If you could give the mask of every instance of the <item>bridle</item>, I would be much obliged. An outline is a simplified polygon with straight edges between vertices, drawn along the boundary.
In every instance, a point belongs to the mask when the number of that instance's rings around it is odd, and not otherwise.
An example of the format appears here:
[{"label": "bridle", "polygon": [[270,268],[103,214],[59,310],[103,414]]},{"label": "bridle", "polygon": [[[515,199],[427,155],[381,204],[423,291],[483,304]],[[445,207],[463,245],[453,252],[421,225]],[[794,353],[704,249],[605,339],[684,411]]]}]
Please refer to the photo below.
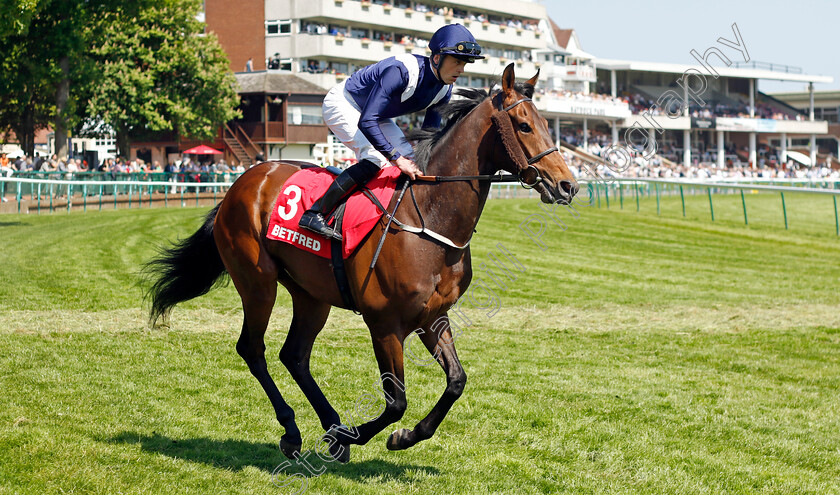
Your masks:
[{"label": "bridle", "polygon": [[[462,250],[469,246],[472,236],[462,245],[457,244],[450,239],[427,228],[412,188],[412,184],[418,182],[436,182],[472,181],[474,180],[494,182],[519,182],[524,188],[532,189],[544,181],[534,164],[544,157],[560,150],[555,146],[547,149],[530,158],[524,157],[524,152],[518,142],[514,145],[510,140],[515,139],[512,123],[508,112],[519,104],[533,101],[528,97],[523,97],[512,104],[499,109],[492,119],[497,128],[497,139],[501,139],[511,159],[520,167],[518,173],[505,176],[499,174],[463,176],[429,176],[419,175],[413,180],[405,180],[399,188],[399,193],[393,211],[389,212],[376,198],[373,194],[365,193],[388,218],[384,229],[385,234],[380,239],[371,261],[370,268],[373,269],[377,261],[389,229],[392,224],[405,231],[429,237],[440,243],[457,250]],[[416,211],[420,219],[421,227],[409,226],[396,219],[395,214],[401,203],[408,188]],[[534,182],[529,182],[521,176],[532,168],[536,176]],[[508,138],[500,137],[504,132]],[[525,164],[524,169],[520,164]]]},{"label": "bridle", "polygon": [[[559,152],[558,147],[553,146],[527,159],[526,162],[527,166],[519,171],[517,175],[520,183],[524,188],[529,189],[533,188],[542,182],[543,179],[538,169],[532,165],[544,157],[556,151]],[[531,97],[524,97],[507,106],[501,108],[501,112],[504,112],[507,116],[509,118],[508,112],[515,107],[522,103],[527,102],[533,103]],[[535,178],[533,183],[529,183],[522,177],[523,173],[528,171],[530,169],[534,170]]]},{"label": "bridle", "polygon": [[[507,176],[498,174],[486,175],[458,176],[432,176],[418,175],[415,181],[422,182],[442,182],[465,181],[475,180],[502,183],[508,183],[519,182],[521,186],[527,189],[532,189],[544,181],[538,169],[533,165],[541,159],[554,152],[559,152],[558,147],[553,146],[529,158],[525,158],[526,167],[520,169],[518,173]],[[518,105],[524,102],[532,102],[531,97],[524,97],[509,105],[501,108],[498,113],[504,114],[508,120],[508,124],[512,130],[512,125],[508,112]],[[529,182],[522,175],[532,169],[535,176],[534,182]],[[502,129],[498,129],[497,136],[502,133]],[[510,156],[517,163],[516,157]],[[512,154],[509,149],[509,155]]]}]

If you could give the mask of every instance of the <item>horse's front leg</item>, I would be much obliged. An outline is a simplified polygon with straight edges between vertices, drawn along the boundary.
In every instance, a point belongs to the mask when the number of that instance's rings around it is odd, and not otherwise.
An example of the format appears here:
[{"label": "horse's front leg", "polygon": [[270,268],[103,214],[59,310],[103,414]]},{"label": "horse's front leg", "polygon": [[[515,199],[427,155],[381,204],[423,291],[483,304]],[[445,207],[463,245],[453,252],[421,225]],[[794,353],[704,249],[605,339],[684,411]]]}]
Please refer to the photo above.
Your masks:
[{"label": "horse's front leg", "polygon": [[375,328],[371,328],[372,332],[374,352],[379,366],[382,389],[385,399],[385,407],[383,412],[373,420],[357,426],[336,425],[328,431],[324,438],[330,445],[330,451],[335,455],[343,450],[339,447],[351,444],[365,444],[373,437],[389,425],[401,419],[407,407],[404,382],[403,341],[402,337],[393,331],[396,326],[390,326],[392,330],[388,332],[378,333]]},{"label": "horse's front leg", "polygon": [[[413,430],[403,429],[394,431],[387,440],[387,449],[392,450],[399,450],[411,447],[417,443],[432,437],[454,403],[462,394],[466,384],[467,377],[456,352],[453,338],[450,331],[448,317],[436,320],[436,324],[422,328],[418,336],[433,357],[426,362],[431,363],[434,359],[440,364],[447,376],[447,385],[444,393],[426,417],[417,424]],[[409,347],[410,357],[414,356]]]}]

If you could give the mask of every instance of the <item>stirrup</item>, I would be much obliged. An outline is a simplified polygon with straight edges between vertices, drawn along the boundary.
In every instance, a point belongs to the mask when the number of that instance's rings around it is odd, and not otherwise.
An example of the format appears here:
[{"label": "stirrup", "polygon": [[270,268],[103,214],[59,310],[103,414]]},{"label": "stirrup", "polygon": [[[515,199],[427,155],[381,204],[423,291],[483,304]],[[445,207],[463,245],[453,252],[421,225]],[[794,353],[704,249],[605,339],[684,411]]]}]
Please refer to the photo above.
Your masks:
[{"label": "stirrup", "polygon": [[319,212],[308,210],[301,217],[299,223],[300,227],[319,234],[325,237],[337,240],[342,242],[342,238],[341,234],[331,227],[327,225],[323,215]]}]

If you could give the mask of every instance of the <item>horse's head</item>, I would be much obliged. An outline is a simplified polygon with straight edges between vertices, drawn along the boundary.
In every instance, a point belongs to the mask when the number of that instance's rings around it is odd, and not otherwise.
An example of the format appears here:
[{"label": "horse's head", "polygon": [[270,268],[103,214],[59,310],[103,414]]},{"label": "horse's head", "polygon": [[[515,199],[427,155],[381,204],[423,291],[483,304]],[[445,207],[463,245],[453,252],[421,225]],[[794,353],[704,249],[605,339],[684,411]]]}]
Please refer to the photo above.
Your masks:
[{"label": "horse's head", "polygon": [[[505,68],[502,78],[502,91],[493,97],[492,102],[496,111],[492,117],[503,151],[510,159],[501,168],[519,176],[523,186],[532,187],[540,194],[543,203],[554,203],[569,204],[578,190],[578,185],[558,149],[554,144],[550,136],[546,119],[541,116],[530,98],[515,90],[514,63]],[[532,86],[536,84],[539,72],[526,82]]]}]

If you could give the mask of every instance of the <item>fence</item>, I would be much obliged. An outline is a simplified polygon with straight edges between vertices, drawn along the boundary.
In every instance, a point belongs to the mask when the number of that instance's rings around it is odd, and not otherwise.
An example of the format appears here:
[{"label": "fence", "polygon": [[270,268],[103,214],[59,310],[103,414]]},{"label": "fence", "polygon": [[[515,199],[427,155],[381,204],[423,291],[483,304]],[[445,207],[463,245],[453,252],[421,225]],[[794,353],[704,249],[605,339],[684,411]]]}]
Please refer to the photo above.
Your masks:
[{"label": "fence", "polygon": [[[28,178],[20,175],[13,177],[0,177],[0,197],[5,199],[12,187],[15,203],[3,203],[5,212],[30,212],[33,208],[39,214],[44,208],[48,211],[95,208],[99,210],[106,208],[168,206],[172,201],[182,207],[188,205],[216,204],[239,174],[117,174],[110,180],[97,180],[102,174],[73,174],[72,180],[67,180],[67,173],[57,173],[56,178],[64,175],[65,179]],[[835,234],[840,236],[840,220],[838,216],[837,197],[840,193],[840,181],[832,180],[749,179],[738,182],[708,182],[641,178],[637,179],[614,178],[607,181],[581,180],[581,185],[587,188],[591,201],[600,208],[603,202],[607,209],[618,200],[619,208],[624,208],[625,196],[629,195],[639,212],[641,198],[655,198],[657,215],[661,214],[660,199],[664,196],[681,196],[682,216],[686,216],[686,194],[697,195],[697,190],[704,190],[708,199],[710,219],[715,222],[714,196],[724,194],[740,194],[745,226],[750,224],[744,190],[779,193],[785,227],[790,228],[785,193],[801,193],[831,195],[834,209]],[[490,199],[538,197],[533,190],[522,188],[515,184],[493,184],[489,195]],[[784,186],[751,183],[770,181],[789,184]],[[42,172],[31,175],[47,175]]]},{"label": "fence", "polygon": [[819,181],[822,187],[796,187],[810,184],[807,180],[785,180],[790,186],[780,186],[748,183],[724,182],[710,182],[656,179],[629,179],[616,178],[603,181],[581,181],[588,190],[592,202],[600,208],[603,200],[605,208],[610,208],[610,201],[619,203],[619,207],[623,209],[626,195],[635,203],[636,211],[640,211],[640,202],[642,198],[655,198],[657,215],[661,215],[661,197],[679,195],[682,209],[682,216],[686,217],[686,195],[697,195],[698,190],[708,198],[710,220],[715,221],[714,195],[740,195],[741,208],[745,225],[749,225],[749,218],[744,191],[774,193],[779,193],[784,224],[786,230],[790,228],[785,193],[800,193],[832,196],[835,234],[840,237],[840,217],[838,217],[837,198],[840,193],[840,181],[834,180]]},{"label": "fence", "polygon": [[[196,174],[169,174],[165,180],[128,180],[128,177],[122,177],[117,180],[92,180],[92,176],[84,180],[55,179],[14,177],[0,177],[0,197],[4,198],[0,211],[8,213],[29,213],[33,210],[40,214],[44,209],[48,212],[77,209],[85,211],[90,207],[100,210],[107,208],[136,208],[159,206],[168,207],[172,201],[180,206],[214,204],[224,196],[224,192],[231,186],[232,182],[209,181],[213,174],[201,174],[206,177],[195,177]],[[199,182],[187,182],[182,180],[189,178],[198,178],[208,180]],[[9,201],[7,196],[12,193],[14,201]]]}]

